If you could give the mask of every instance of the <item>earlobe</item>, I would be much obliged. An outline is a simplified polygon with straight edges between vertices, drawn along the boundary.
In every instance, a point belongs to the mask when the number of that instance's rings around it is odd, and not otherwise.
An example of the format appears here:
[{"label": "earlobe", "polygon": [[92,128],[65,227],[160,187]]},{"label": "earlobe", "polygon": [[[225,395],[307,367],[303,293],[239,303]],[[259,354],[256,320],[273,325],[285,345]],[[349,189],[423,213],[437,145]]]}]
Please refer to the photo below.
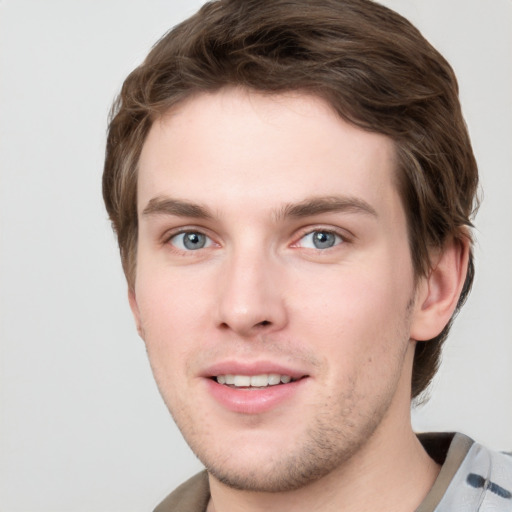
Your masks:
[{"label": "earlobe", "polygon": [[438,335],[448,323],[454,312],[466,277],[469,255],[469,240],[465,238],[461,240],[453,239],[446,243],[442,250],[433,258],[433,266],[428,276],[422,279],[417,288],[416,302],[411,329],[411,339],[418,341],[430,340]]},{"label": "earlobe", "polygon": [[143,331],[141,325],[140,313],[136,298],[135,293],[133,289],[129,288],[128,291],[128,298],[130,306],[136,325],[137,331],[140,337],[143,338]]}]

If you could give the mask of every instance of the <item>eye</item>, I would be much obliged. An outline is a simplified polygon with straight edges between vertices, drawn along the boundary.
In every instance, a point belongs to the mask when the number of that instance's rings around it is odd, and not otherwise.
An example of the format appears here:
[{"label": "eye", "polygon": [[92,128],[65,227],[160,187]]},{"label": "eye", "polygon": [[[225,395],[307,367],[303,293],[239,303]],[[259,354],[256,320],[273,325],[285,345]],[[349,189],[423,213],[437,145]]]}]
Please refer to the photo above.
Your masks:
[{"label": "eye", "polygon": [[175,235],[170,238],[169,242],[176,248],[183,251],[192,251],[210,247],[213,243],[209,237],[202,233],[194,231],[185,231],[187,232],[182,232]]},{"label": "eye", "polygon": [[321,230],[315,230],[305,235],[300,239],[299,244],[300,246],[305,248],[320,249],[328,249],[338,245],[343,242],[342,237],[335,233],[331,231]]}]

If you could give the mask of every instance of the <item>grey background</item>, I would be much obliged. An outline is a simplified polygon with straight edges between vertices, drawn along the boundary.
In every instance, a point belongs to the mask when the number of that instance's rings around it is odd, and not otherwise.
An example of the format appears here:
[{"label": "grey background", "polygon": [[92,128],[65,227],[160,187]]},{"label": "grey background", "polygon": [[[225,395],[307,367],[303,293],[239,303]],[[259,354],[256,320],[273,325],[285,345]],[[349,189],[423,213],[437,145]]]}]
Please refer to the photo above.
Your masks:
[{"label": "grey background", "polygon": [[[201,1],[127,0],[88,1],[84,0],[0,0],[0,510],[8,512],[148,511],[177,484],[200,468],[178,433],[156,390],[140,339],[136,335],[126,299],[126,288],[118,259],[117,248],[102,206],[100,183],[108,109],[126,74],[143,59],[151,45],[170,27],[194,11]],[[388,0],[383,2],[410,18],[453,65],[459,77],[462,102],[480,167],[485,197],[477,222],[477,278],[472,296],[456,323],[429,403],[412,414],[417,430],[461,430],[496,449],[512,449],[512,326],[512,268],[509,261],[512,250],[512,2],[508,0]]]}]

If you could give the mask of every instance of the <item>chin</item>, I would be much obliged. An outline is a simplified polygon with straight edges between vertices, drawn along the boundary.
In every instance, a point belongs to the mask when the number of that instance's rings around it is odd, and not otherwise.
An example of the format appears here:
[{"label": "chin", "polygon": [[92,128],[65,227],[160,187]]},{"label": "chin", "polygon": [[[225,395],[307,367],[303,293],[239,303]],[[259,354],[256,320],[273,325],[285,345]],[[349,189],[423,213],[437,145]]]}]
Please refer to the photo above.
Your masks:
[{"label": "chin", "polygon": [[[374,432],[378,423],[371,422],[356,435],[347,424],[342,422],[341,427],[334,427],[317,422],[315,428],[303,433],[303,436],[287,436],[288,442],[292,438],[296,440],[288,446],[277,447],[280,443],[247,442],[243,445],[243,449],[237,449],[236,443],[230,445],[231,450],[221,453],[215,453],[204,446],[196,446],[190,442],[191,447],[213,478],[231,488],[245,491],[275,493],[297,490],[323,478],[346,464]],[[213,444],[215,438],[209,438]]]},{"label": "chin", "polygon": [[244,491],[274,493],[292,491],[301,488],[318,480],[330,473],[330,469],[324,465],[320,466],[304,465],[300,459],[292,458],[289,460],[285,460],[277,464],[272,469],[257,468],[251,470],[246,467],[242,469],[229,468],[221,465],[214,465],[206,466],[208,473],[218,481],[231,488]]}]

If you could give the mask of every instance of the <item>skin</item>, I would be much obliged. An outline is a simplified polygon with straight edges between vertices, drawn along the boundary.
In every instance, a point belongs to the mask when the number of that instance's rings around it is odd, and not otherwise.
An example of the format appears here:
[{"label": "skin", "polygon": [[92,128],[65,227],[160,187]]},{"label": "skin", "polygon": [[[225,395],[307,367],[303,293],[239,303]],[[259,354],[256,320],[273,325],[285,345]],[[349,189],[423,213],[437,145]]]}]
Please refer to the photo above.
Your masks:
[{"label": "skin", "polygon": [[[439,470],[415,438],[410,423],[410,379],[415,342],[436,336],[451,316],[464,277],[467,248],[453,243],[437,256],[430,277],[415,280],[407,237],[407,222],[395,184],[395,155],[392,141],[383,135],[366,132],[338,118],[321,99],[298,93],[269,96],[237,89],[191,97],[153,124],[141,154],[138,187],[139,233],[135,286],[128,295],[138,328],[146,344],[151,366],[162,396],[188,443],[209,470],[212,498],[208,510],[359,510],[378,505],[379,510],[414,510],[430,488]],[[263,412],[231,411],[212,396],[209,369],[226,361],[239,365],[280,365],[306,377],[283,401]],[[192,250],[185,246],[182,231],[203,237],[204,247]],[[313,235],[328,238],[330,247],[315,247]]]}]

